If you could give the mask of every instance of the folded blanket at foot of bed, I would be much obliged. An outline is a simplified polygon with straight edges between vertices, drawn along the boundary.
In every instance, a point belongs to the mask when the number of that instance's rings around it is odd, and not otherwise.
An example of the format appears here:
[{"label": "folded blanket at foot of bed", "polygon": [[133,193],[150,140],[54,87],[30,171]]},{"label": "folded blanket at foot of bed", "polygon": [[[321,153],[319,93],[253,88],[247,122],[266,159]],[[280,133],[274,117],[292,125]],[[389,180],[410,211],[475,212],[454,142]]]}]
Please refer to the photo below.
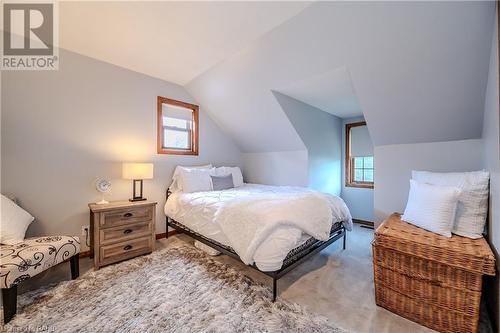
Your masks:
[{"label": "folded blanket at foot of bed", "polygon": [[262,243],[267,239],[270,234],[279,230],[294,233],[293,237],[299,237],[303,231],[316,239],[324,241],[328,240],[332,223],[332,213],[327,201],[317,193],[310,192],[299,194],[269,194],[235,199],[220,206],[215,215],[215,220],[229,240],[234,250],[245,264],[252,264],[255,252]]},{"label": "folded blanket at foot of bed", "polygon": [[170,194],[165,206],[165,214],[182,225],[218,243],[230,247],[248,263],[254,263],[261,271],[275,271],[281,267],[284,259],[291,250],[303,244],[312,237],[320,240],[328,238],[332,224],[341,222],[347,230],[352,230],[352,220],[348,209],[343,200],[337,196],[311,190],[303,187],[285,186],[272,186],[256,184],[246,184],[240,187],[226,190],[186,193],[178,191]]}]

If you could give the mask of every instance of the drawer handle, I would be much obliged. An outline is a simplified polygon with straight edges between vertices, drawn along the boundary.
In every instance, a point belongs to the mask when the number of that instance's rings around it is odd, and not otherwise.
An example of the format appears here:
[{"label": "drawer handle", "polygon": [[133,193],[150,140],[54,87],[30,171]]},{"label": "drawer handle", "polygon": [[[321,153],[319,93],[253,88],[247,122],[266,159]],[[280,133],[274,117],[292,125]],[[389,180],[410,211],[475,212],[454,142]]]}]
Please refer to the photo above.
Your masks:
[{"label": "drawer handle", "polygon": [[132,232],[132,229],[127,229],[123,231],[124,234],[128,234]]},{"label": "drawer handle", "polygon": [[124,214],[124,217],[131,217],[134,215],[131,213],[128,213]]},{"label": "drawer handle", "polygon": [[123,250],[128,250],[132,249],[132,245],[128,245],[124,247]]}]

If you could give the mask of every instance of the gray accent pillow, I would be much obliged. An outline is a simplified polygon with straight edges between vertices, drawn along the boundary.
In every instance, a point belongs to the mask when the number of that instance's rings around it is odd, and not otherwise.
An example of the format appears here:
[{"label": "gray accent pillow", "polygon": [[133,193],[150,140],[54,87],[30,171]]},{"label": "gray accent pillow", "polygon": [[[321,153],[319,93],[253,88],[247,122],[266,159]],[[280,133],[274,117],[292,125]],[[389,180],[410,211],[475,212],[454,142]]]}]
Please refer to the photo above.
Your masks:
[{"label": "gray accent pillow", "polygon": [[234,188],[233,177],[232,179],[232,174],[230,174],[226,176],[211,176],[212,180],[213,188],[214,191],[224,190],[227,189]]}]

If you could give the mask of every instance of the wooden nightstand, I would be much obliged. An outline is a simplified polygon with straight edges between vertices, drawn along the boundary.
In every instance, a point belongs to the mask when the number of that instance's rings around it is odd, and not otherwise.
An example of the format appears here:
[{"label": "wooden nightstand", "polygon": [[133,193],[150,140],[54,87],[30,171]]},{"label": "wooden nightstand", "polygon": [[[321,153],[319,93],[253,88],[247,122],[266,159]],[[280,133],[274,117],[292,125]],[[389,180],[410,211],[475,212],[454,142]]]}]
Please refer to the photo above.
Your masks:
[{"label": "wooden nightstand", "polygon": [[91,254],[94,258],[94,267],[96,270],[103,266],[138,256],[143,254],[150,253],[154,250],[155,238],[155,214],[156,202],[146,201],[131,202],[127,201],[115,201],[108,204],[98,205],[94,203],[89,203],[90,213],[90,234]]}]

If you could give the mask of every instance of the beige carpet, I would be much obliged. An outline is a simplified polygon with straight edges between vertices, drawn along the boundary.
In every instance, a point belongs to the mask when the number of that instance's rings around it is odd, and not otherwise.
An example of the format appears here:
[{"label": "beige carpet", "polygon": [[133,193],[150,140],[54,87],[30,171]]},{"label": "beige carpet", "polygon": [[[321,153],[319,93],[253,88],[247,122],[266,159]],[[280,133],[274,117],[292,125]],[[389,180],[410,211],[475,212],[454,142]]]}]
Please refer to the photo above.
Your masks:
[{"label": "beige carpet", "polygon": [[308,312],[302,306],[281,300],[272,304],[270,286],[259,284],[232,268],[211,258],[201,251],[188,246],[158,250],[151,255],[141,257],[85,274],[76,280],[63,282],[55,286],[43,288],[19,296],[18,315],[4,329],[8,331],[21,331],[29,327],[39,327],[56,332],[244,332],[345,332],[325,318]]}]

